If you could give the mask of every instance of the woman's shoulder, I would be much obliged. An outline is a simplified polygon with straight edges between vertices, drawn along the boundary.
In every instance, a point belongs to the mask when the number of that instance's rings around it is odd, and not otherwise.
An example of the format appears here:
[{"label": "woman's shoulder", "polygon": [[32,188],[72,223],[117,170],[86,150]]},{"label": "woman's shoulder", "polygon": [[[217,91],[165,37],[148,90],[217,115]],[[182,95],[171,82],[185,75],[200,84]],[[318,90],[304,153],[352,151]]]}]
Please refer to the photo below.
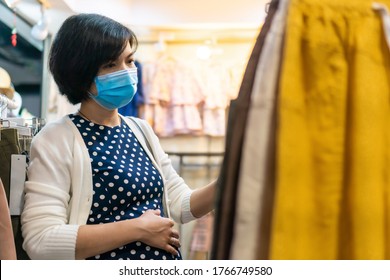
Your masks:
[{"label": "woman's shoulder", "polygon": [[45,138],[46,139],[53,139],[66,138],[68,134],[69,135],[72,135],[72,131],[71,126],[72,126],[72,122],[69,117],[67,115],[59,119],[49,122],[34,136],[34,140],[39,139]]}]

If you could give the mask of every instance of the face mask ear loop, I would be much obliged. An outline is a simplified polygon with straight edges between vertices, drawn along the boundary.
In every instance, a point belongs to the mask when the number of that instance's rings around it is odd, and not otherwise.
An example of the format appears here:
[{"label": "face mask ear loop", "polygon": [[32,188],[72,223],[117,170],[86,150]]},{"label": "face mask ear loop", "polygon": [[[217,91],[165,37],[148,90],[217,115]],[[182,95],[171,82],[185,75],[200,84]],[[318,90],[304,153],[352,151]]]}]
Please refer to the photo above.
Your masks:
[{"label": "face mask ear loop", "polygon": [[382,19],[383,26],[385,38],[389,48],[389,52],[390,50],[390,14],[388,9],[386,5],[381,3],[377,3],[375,2],[373,3],[372,4],[372,8],[373,10],[378,12],[381,15]]}]

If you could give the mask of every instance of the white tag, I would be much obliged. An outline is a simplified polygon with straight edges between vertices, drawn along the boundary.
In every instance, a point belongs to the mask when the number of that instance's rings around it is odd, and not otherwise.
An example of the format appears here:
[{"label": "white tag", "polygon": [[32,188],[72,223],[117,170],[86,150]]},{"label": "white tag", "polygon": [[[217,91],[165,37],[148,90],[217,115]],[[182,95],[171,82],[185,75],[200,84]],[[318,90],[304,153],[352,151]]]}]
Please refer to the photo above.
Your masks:
[{"label": "white tag", "polygon": [[372,7],[374,10],[379,12],[382,18],[383,26],[386,40],[390,51],[390,14],[388,9],[385,4],[379,3],[374,3],[376,2],[372,3]]},{"label": "white tag", "polygon": [[26,177],[26,169],[27,165],[26,160],[26,156],[24,155],[15,154],[11,155],[11,159],[10,194],[10,203],[9,201],[10,208],[10,212],[11,216],[14,215],[20,215],[24,204],[24,185]]}]

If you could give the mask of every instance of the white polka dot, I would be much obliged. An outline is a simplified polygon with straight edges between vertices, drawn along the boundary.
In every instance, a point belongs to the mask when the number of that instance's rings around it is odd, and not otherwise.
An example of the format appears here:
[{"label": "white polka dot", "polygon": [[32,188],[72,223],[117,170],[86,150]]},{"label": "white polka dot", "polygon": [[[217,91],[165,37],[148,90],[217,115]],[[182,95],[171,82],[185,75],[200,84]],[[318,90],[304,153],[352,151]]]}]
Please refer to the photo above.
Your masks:
[{"label": "white polka dot", "polygon": [[96,255],[95,258],[96,259],[100,259],[100,255]]},{"label": "white polka dot", "polygon": [[125,202],[125,200],[123,199],[119,201],[121,202],[119,203],[124,204]]},{"label": "white polka dot", "polygon": [[94,205],[94,207],[98,207],[99,205],[100,204],[96,202],[92,205]]},{"label": "white polka dot", "polygon": [[101,195],[99,196],[101,200],[104,200],[105,198],[105,196],[103,195]]},{"label": "white polka dot", "polygon": [[145,254],[141,254],[140,257],[141,259],[145,259]]},{"label": "white polka dot", "polygon": [[162,259],[165,260],[167,259],[165,255],[163,255]]},{"label": "white polka dot", "polygon": [[90,121],[89,126],[93,127],[94,125],[95,124],[91,122]]},{"label": "white polka dot", "polygon": [[150,251],[151,249],[151,247],[149,246],[147,246],[145,247],[146,251]]},{"label": "white polka dot", "polygon": [[94,144],[92,142],[88,142],[89,147],[90,146]]},{"label": "white polka dot", "polygon": [[115,218],[116,220],[120,220],[120,216],[118,214]]},{"label": "white polka dot", "polygon": [[131,196],[131,192],[127,192],[127,196]]},{"label": "white polka dot", "polygon": [[96,151],[92,153],[94,155],[92,156],[97,156],[97,152]]},{"label": "white polka dot", "polygon": [[104,176],[108,176],[110,174],[108,172],[104,172],[103,174]]},{"label": "white polka dot", "polygon": [[94,218],[90,218],[89,220],[90,222],[94,222]]},{"label": "white polka dot", "polygon": [[154,253],[157,257],[159,255],[159,251],[156,250]]},{"label": "white polka dot", "polygon": [[137,252],[133,249],[129,252],[133,255],[137,254],[135,253]]},{"label": "white polka dot", "polygon": [[124,188],[123,187],[119,187],[118,190],[119,192],[123,192]]},{"label": "white polka dot", "polygon": [[116,256],[116,253],[115,252],[111,252],[111,257],[115,258],[114,257]]},{"label": "white polka dot", "polygon": [[116,175],[115,174],[114,179],[118,180],[116,179],[119,179],[119,177],[120,176]]},{"label": "white polka dot", "polygon": [[89,135],[85,132],[81,134],[84,136],[85,136]]},{"label": "white polka dot", "polygon": [[141,246],[141,242],[137,241],[136,244],[137,246]]},{"label": "white polka dot", "polygon": [[96,187],[100,187],[102,185],[100,183],[96,183],[95,186]]},{"label": "white polka dot", "polygon": [[104,130],[104,126],[99,126],[100,131],[101,130]]},{"label": "white polka dot", "polygon": [[106,211],[109,209],[107,207],[102,207],[104,208],[101,210]]}]

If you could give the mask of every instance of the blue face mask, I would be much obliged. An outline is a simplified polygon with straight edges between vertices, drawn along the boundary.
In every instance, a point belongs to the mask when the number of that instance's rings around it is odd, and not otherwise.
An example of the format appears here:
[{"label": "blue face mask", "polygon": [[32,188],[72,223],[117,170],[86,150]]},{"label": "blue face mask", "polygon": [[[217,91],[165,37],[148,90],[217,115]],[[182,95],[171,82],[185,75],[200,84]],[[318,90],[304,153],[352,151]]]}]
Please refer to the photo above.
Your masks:
[{"label": "blue face mask", "polygon": [[137,73],[137,68],[127,69],[118,71],[104,75],[98,76],[95,78],[95,82],[97,90],[97,95],[90,94],[90,97],[94,99],[98,104],[105,108],[109,110],[117,109],[126,105],[132,100],[137,90],[137,84],[138,80]]}]

